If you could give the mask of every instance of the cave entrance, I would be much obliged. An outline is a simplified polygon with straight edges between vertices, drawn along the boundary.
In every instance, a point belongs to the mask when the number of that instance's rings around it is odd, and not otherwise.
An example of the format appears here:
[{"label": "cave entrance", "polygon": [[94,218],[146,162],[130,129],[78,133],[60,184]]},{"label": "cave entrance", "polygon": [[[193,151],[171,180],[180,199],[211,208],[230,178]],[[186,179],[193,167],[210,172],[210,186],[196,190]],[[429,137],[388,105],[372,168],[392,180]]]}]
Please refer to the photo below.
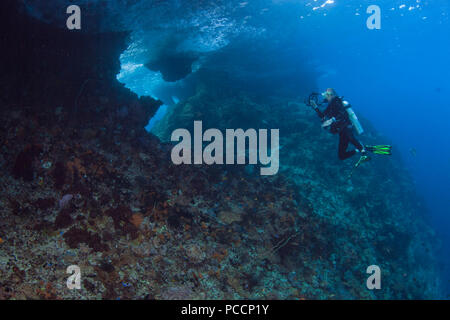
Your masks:
[{"label": "cave entrance", "polygon": [[197,68],[193,64],[196,58],[188,55],[169,55],[165,57],[145,63],[146,64],[137,62],[135,57],[127,49],[120,57],[121,69],[116,79],[139,96],[149,96],[155,99],[162,101],[163,103],[155,114],[150,120],[146,128],[147,131],[151,132],[156,123],[160,121],[165,115],[169,109],[179,102],[189,97],[193,94],[193,89],[189,82],[189,77]]}]

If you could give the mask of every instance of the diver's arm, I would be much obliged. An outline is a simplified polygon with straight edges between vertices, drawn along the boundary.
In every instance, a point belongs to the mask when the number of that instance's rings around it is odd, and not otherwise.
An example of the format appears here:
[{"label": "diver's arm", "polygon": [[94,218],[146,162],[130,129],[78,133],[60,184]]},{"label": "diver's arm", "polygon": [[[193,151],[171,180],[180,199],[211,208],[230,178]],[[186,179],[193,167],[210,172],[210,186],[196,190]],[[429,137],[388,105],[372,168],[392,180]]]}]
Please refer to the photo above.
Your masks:
[{"label": "diver's arm", "polygon": [[323,113],[318,109],[320,108],[315,108],[315,110],[318,116],[323,120],[325,116],[324,113]]},{"label": "diver's arm", "polygon": [[335,113],[334,108],[334,104],[332,103],[331,102],[323,112],[322,115],[324,121],[326,117],[328,119],[329,119],[334,117]]},{"label": "diver's arm", "polygon": [[335,122],[336,121],[335,117],[332,116],[332,106],[331,104],[326,108],[324,112],[320,111],[316,104],[314,103],[313,102],[313,106],[316,112],[321,119],[322,121],[322,127],[325,128],[329,126]]},{"label": "diver's arm", "polygon": [[322,127],[325,128],[329,126],[335,122],[336,121],[335,117],[333,117],[331,116],[332,112],[331,105],[330,105],[326,108],[324,112],[320,111],[320,110],[315,102],[313,101],[311,104],[314,109],[318,115],[321,119],[322,123]]},{"label": "diver's arm", "polygon": [[320,111],[317,105],[313,100],[311,103],[311,104],[313,108],[321,119],[323,119],[324,118],[324,114]]}]

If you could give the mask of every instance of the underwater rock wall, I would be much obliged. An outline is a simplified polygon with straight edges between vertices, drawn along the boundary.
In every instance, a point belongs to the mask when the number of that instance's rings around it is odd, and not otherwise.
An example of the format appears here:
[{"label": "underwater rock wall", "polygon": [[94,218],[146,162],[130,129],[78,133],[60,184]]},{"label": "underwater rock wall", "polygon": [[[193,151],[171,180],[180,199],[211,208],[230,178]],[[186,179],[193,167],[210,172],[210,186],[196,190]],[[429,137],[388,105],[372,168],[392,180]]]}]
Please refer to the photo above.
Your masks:
[{"label": "underwater rock wall", "polygon": [[125,119],[132,126],[143,127],[148,123],[148,119],[155,113],[160,103],[148,98],[140,98],[117,82],[115,78],[120,69],[119,55],[127,48],[127,33],[111,33],[89,34],[55,27],[30,18],[23,13],[24,9],[15,1],[7,0],[2,2],[0,25],[1,29],[10,31],[2,33],[0,58],[3,67],[0,76],[2,94],[1,99],[3,107],[19,112],[21,108],[35,114],[45,117],[64,112],[70,113],[72,120],[77,118],[78,123],[90,122],[103,123],[106,116],[115,116],[117,125]]}]

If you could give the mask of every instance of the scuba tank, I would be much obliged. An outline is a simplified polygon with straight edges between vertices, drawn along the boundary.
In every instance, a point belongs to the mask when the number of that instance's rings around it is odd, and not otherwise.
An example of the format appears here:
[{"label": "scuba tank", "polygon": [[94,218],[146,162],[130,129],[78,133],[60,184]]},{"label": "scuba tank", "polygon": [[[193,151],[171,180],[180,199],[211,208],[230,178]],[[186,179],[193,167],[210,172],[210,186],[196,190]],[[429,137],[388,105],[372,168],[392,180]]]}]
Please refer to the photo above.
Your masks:
[{"label": "scuba tank", "polygon": [[364,131],[355,113],[352,109],[350,105],[347,101],[343,101],[343,105],[348,114],[349,118],[356,130],[359,135],[361,135]]}]

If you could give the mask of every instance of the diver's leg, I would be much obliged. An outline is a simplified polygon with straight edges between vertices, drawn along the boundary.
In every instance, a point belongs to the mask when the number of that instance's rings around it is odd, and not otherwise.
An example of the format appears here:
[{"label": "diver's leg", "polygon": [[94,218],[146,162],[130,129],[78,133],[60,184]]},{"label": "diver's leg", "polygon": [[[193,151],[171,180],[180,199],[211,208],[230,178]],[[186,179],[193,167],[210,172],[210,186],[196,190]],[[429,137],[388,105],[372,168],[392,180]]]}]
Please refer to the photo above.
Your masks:
[{"label": "diver's leg", "polygon": [[364,149],[364,147],[361,143],[354,135],[353,131],[349,130],[348,131],[348,138],[351,144],[352,143],[361,153]]},{"label": "diver's leg", "polygon": [[343,129],[339,134],[340,139],[339,140],[339,144],[338,153],[339,159],[344,160],[351,157],[356,153],[354,150],[348,151],[347,150],[350,141],[348,131],[347,129]]}]

